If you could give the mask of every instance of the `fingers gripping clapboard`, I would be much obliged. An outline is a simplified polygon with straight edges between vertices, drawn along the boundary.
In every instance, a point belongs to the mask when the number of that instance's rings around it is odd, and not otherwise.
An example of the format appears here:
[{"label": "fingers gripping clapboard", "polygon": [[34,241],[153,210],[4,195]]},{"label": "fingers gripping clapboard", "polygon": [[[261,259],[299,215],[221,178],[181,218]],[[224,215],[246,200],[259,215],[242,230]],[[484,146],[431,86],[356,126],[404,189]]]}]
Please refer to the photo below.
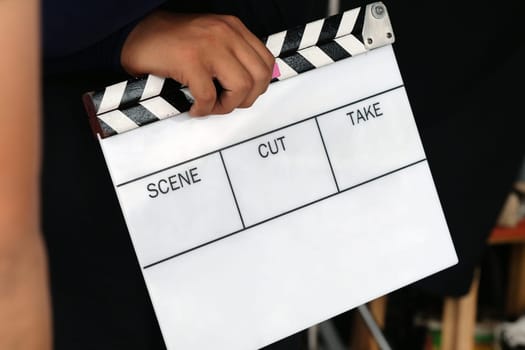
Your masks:
[{"label": "fingers gripping clapboard", "polygon": [[385,5],[376,3],[274,35],[263,40],[274,55],[281,75],[250,109],[233,111],[230,115],[192,118],[185,113],[191,105],[191,96],[175,81],[152,76],[117,84],[100,91],[84,95],[93,129],[99,139],[168,349],[257,349],[457,263],[457,259],[391,45],[395,39]]}]

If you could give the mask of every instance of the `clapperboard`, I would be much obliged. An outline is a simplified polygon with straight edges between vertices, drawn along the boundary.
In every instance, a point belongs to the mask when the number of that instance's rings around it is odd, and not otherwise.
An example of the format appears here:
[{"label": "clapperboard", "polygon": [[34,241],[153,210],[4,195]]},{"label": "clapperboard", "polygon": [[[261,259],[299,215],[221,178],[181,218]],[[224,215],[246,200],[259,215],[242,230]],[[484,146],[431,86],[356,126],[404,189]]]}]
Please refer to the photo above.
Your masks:
[{"label": "clapperboard", "polygon": [[276,34],[263,40],[274,55],[281,74],[250,109],[233,111],[230,115],[191,119],[187,113],[192,103],[191,94],[175,81],[154,76],[120,83],[84,96],[93,129],[98,136],[167,347],[171,349],[219,349],[236,350],[257,349],[455,264],[457,259],[392,48],[394,37],[386,7],[379,2]]}]

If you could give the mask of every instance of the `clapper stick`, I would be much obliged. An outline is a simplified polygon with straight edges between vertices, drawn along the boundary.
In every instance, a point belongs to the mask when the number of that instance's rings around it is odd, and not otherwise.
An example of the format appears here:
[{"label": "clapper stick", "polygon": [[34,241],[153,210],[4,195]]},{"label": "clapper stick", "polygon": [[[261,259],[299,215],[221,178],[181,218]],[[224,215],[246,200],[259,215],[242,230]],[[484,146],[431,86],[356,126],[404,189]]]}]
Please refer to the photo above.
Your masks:
[{"label": "clapper stick", "polygon": [[[360,9],[358,8],[344,13],[296,27],[289,30],[274,34],[262,39],[262,40],[275,57],[285,57],[301,49],[315,45],[321,44],[349,34],[353,31],[359,32],[362,28],[362,25],[357,24],[357,19]],[[115,109],[124,107],[155,96],[159,95],[166,84],[168,89],[180,89],[182,85],[177,82],[170,79],[166,79],[153,76],[136,78],[107,87],[105,90],[94,92],[91,96],[97,114],[101,114]],[[115,96],[115,99],[107,98]],[[118,98],[120,93],[121,99]]]},{"label": "clapper stick", "polygon": [[[379,2],[368,5],[366,9],[358,8],[269,36],[263,40],[276,59],[276,64],[281,74],[271,82],[284,80],[305,72],[366,52],[371,49],[393,43],[394,39],[388,15],[383,4]],[[150,75],[143,78],[134,79],[109,86],[102,91],[88,93],[84,95],[84,101],[94,133],[104,138],[118,134],[164,119],[186,112],[190,109],[193,100],[188,90],[174,80]],[[377,37],[379,31],[381,38]]]}]

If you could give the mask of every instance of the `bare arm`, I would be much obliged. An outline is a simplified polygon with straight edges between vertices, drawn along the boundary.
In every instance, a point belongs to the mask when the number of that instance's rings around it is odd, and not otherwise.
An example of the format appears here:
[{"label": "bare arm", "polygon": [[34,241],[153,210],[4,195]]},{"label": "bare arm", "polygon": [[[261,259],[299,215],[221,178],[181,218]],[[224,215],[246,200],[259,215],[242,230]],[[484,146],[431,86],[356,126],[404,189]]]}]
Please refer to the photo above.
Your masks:
[{"label": "bare arm", "polygon": [[44,350],[51,349],[50,313],[46,258],[42,240],[39,232],[38,209],[39,153],[40,140],[39,135],[39,45],[38,0],[0,0],[0,45],[2,52],[0,59],[0,217],[0,349],[20,350],[33,349]]}]

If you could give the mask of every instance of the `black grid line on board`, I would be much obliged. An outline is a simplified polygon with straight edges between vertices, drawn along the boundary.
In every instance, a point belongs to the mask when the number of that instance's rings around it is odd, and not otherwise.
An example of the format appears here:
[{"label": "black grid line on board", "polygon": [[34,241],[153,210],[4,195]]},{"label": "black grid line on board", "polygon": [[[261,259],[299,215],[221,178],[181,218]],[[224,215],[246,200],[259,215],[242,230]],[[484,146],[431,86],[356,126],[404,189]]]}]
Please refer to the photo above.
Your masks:
[{"label": "black grid line on board", "polygon": [[116,185],[117,188],[119,188],[155,175],[191,162],[234,147],[261,137],[296,125],[304,122],[330,113],[350,106],[375,97],[385,94],[404,87],[403,84],[360,99],[359,99],[341,106],[316,115],[311,116],[287,125],[271,130],[230,145],[224,147],[178,163],[141,176],[135,178]]},{"label": "black grid line on board", "polygon": [[328,162],[330,168],[336,187],[338,194],[340,191],[339,185],[332,165],[332,163],[328,153],[327,149],[322,132],[317,118],[316,116],[315,121],[316,125],[319,132],[319,133],[323,146]]},{"label": "black grid line on board", "polygon": [[223,167],[225,171],[227,178],[233,197],[236,206],[242,225],[245,230],[246,226],[241,213],[240,207],[237,200],[228,171],[221,151],[219,153]]},{"label": "black grid line on board", "polygon": [[424,158],[393,170],[360,183],[323,197],[295,208],[269,218],[236,231],[207,242],[186,250],[147,265],[143,267],[144,270],[148,269],[181,256],[230,237],[248,230],[255,227],[276,219],[328,199],[354,189],[360,187],[388,176],[427,161],[428,159]]}]

